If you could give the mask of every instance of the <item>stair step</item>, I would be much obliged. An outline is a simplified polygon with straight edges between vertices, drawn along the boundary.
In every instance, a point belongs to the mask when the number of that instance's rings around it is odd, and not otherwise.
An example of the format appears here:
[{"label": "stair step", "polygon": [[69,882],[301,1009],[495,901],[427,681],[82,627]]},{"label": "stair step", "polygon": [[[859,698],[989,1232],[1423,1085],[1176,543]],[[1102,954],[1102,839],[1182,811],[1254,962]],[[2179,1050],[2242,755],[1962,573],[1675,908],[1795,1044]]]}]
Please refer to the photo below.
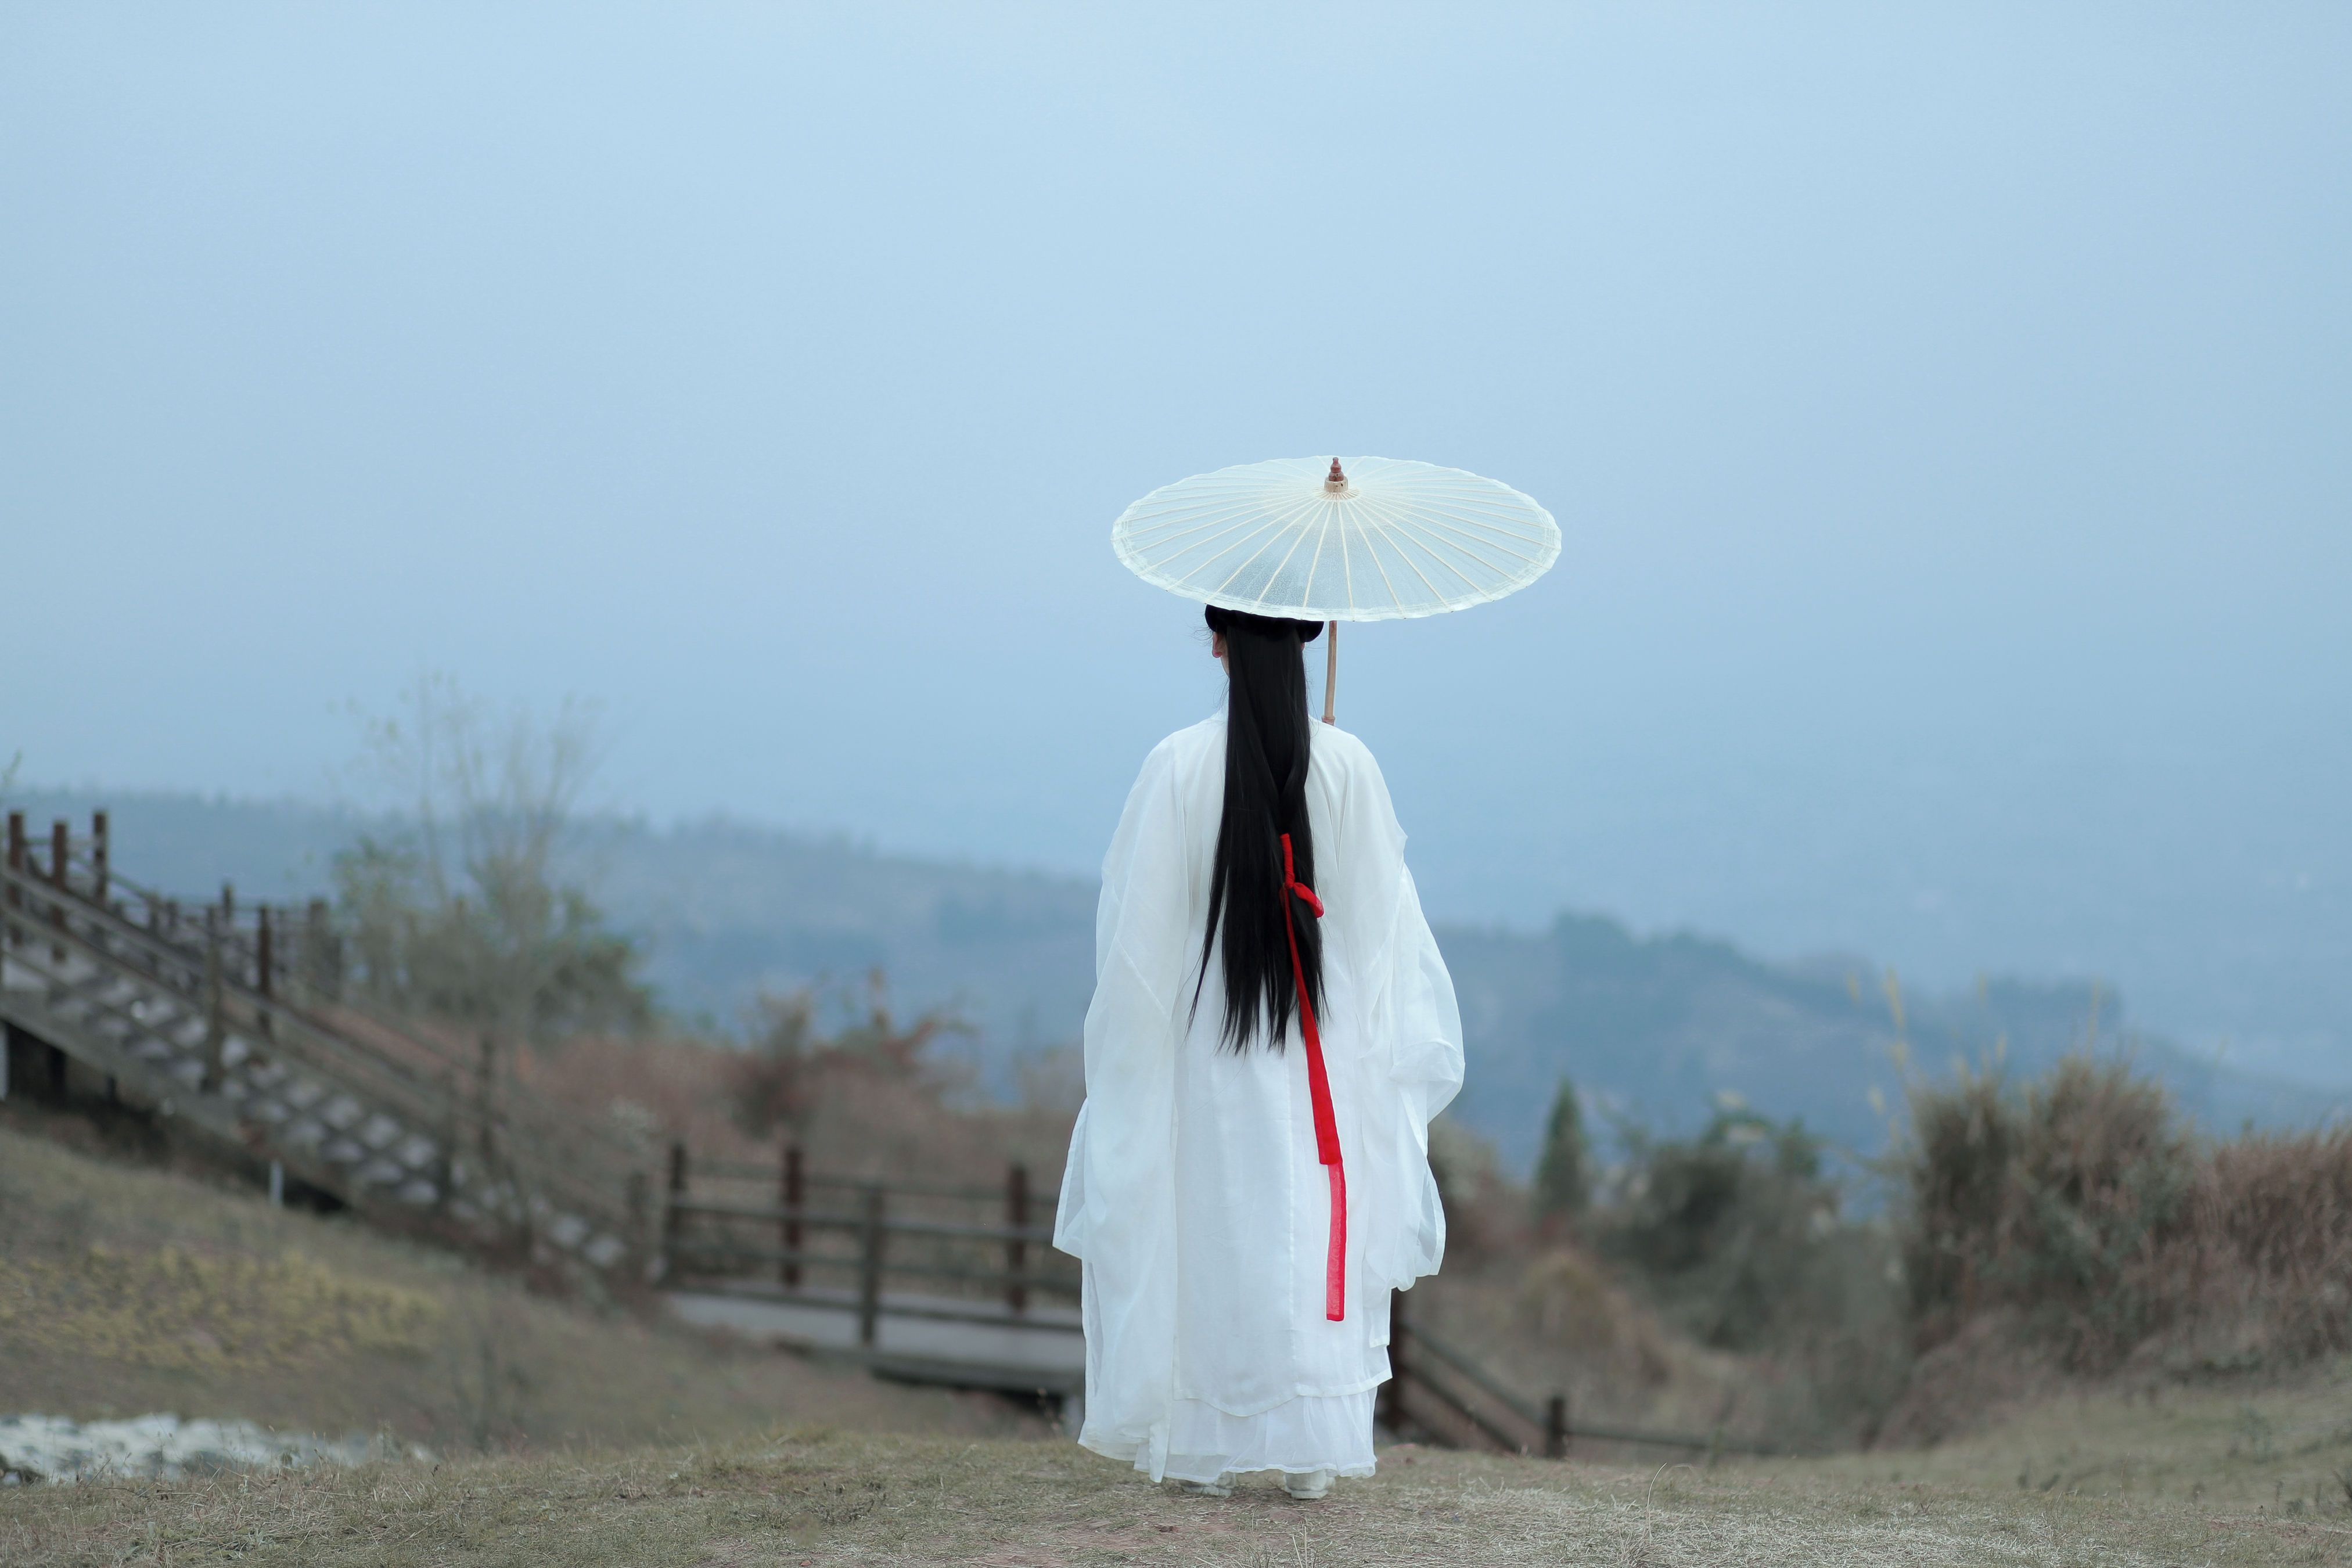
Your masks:
[{"label": "stair step", "polygon": [[[404,1048],[346,1024],[339,1012],[276,1014],[274,1030],[257,1026],[242,954],[226,973],[191,931],[148,931],[133,942],[93,916],[79,883],[68,927],[25,918],[23,942],[0,946],[0,984],[11,1018],[40,1032],[46,1020],[57,1045],[81,1062],[131,1073],[151,1096],[179,1097],[194,1127],[301,1163],[309,1176],[341,1189],[447,1211],[493,1241],[523,1229],[602,1269],[635,1256],[615,1233],[627,1228],[592,1198],[575,1213],[548,1204],[520,1173],[550,1157],[536,1106],[519,1105],[514,1145],[525,1164],[469,1168],[430,1090],[418,1101],[376,1075],[416,1070]],[[224,1004],[251,1034],[225,1027]]]},{"label": "stair step", "polygon": [[134,1018],[150,1028],[161,1029],[170,1025],[180,1016],[183,1010],[177,1001],[166,994],[150,992],[127,1009]]}]

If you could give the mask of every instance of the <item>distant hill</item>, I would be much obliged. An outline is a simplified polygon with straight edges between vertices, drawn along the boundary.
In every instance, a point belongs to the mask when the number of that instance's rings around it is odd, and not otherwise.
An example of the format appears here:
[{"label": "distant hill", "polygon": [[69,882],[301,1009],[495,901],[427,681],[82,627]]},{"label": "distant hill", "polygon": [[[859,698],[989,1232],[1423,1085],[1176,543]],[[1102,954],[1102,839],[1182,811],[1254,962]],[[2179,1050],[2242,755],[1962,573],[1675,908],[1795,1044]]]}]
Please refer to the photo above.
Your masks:
[{"label": "distant hill", "polygon": [[[1875,1152],[1900,1102],[1899,1037],[1916,1068],[1936,1074],[2000,1049],[2019,1069],[2034,1071],[2095,1028],[2103,1042],[2127,1038],[2121,1000],[2087,984],[1994,979],[1961,994],[1900,994],[1901,1031],[1880,970],[1864,959],[1770,964],[1722,942],[1685,933],[1641,936],[1604,915],[1563,914],[1541,932],[1445,925],[1437,931],[1462,1002],[1471,1070],[1455,1114],[1496,1144],[1507,1167],[1525,1172],[1535,1159],[1543,1113],[1559,1078],[1571,1077],[1599,1109],[1668,1127],[1693,1123],[1727,1091],[1775,1117],[1793,1116],[1854,1152]],[[886,970],[905,1009],[954,1005],[980,1029],[971,1049],[989,1086],[1005,1091],[1021,1053],[1076,1038],[1091,989],[1095,887],[1077,879],[883,854],[868,847],[717,819],[667,827],[610,818],[585,825],[573,847],[578,871],[618,925],[646,940],[648,975],[675,1016],[719,1029],[737,1026],[756,992]],[[232,878],[248,896],[289,897],[326,890],[333,852],[373,824],[363,816],[299,805],[119,795],[111,797],[118,866],[132,878],[199,897]],[[2252,1076],[2143,1037],[2128,1045],[2209,1127],[2305,1122],[2339,1109],[2339,1097]],[[83,820],[100,797],[76,793],[27,795],[11,804]]]},{"label": "distant hill", "polygon": [[1887,993],[1884,973],[1861,958],[1783,966],[1757,960],[1726,942],[1681,932],[1641,938],[1607,917],[1564,914],[1539,935],[1451,926],[1437,932],[1460,998],[1473,1066],[1456,1113],[1496,1142],[1507,1164],[1525,1171],[1538,1153],[1539,1115],[1562,1075],[1573,1079],[1600,1110],[1669,1128],[1701,1120],[1715,1096],[1732,1093],[1773,1117],[1802,1116],[1809,1126],[1856,1153],[1876,1153],[1903,1100],[1897,1043],[1913,1071],[1942,1076],[1958,1061],[2000,1060],[2032,1074],[2086,1040],[2125,1049],[2171,1086],[2186,1108],[2208,1127],[2301,1123],[2342,1108],[2344,1097],[2264,1079],[2191,1057],[2167,1042],[2126,1028],[2120,999],[2095,984],[1991,979],[1965,994]]}]

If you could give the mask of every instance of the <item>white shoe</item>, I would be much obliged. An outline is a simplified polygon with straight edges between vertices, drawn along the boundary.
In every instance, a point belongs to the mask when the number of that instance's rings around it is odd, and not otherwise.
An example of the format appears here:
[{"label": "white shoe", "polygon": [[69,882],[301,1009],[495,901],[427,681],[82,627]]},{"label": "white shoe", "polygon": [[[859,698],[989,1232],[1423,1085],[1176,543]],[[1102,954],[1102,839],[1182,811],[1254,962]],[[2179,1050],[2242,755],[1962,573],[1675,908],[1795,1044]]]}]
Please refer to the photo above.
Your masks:
[{"label": "white shoe", "polygon": [[1327,1498],[1337,1473],[1328,1468],[1307,1472],[1285,1472],[1283,1489],[1288,1496],[1297,1500],[1315,1500]]},{"label": "white shoe", "polygon": [[1190,1480],[1180,1480],[1179,1487],[1185,1495],[1212,1498],[1226,1498],[1232,1495],[1235,1478],[1232,1472],[1224,1472],[1214,1482],[1201,1482]]}]

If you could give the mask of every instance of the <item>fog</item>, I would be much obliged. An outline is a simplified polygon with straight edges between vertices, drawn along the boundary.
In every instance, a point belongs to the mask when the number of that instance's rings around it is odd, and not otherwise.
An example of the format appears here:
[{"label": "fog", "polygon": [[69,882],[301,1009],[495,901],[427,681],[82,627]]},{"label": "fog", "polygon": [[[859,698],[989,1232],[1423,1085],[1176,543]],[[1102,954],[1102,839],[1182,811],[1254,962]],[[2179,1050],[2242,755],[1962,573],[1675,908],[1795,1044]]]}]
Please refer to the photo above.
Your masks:
[{"label": "fog", "polygon": [[666,819],[718,811],[933,854],[1087,873],[1145,750],[1218,700],[1195,609],[1132,580],[1109,553],[1109,521],[1143,491],[1196,471],[1276,456],[1383,453],[1490,473],[1546,502],[1566,534],[1552,574],[1500,605],[1347,632],[1339,710],[1385,764],[1433,914],[1533,927],[1564,906],[1725,933],[1772,955],[1848,950],[1943,984],[1988,970],[2108,976],[2141,1020],[2271,1071],[2352,1077],[2352,16],[2337,5],[1674,5],[1504,7],[27,6],[0,11],[0,570],[8,587],[0,746],[32,783],[330,797],[354,721],[432,668],[506,701],[600,700],[613,745],[595,804]]}]

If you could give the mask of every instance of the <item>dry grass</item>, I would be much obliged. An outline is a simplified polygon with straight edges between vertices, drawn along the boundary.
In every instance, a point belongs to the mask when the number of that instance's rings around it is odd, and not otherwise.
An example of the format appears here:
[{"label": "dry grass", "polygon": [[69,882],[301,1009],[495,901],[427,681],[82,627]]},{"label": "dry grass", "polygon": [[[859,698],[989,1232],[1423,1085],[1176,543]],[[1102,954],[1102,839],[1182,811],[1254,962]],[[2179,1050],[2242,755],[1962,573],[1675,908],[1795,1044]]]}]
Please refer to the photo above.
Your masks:
[{"label": "dry grass", "polygon": [[2175,1378],[2294,1369],[2352,1349],[2352,1127],[2210,1142],[2192,1136],[2158,1083],[2134,1076],[2127,1061],[2095,1058],[2084,1052],[2020,1089],[1994,1069],[1914,1089],[1907,1165],[1907,1272],[1923,1355],[1911,1388],[1888,1420],[1887,1434],[1945,1435],[1964,1426],[1975,1410],[2059,1376],[2160,1370]]},{"label": "dry grass", "polygon": [[[2152,1367],[1934,1449],[1744,1466],[1559,1464],[1432,1451],[1391,1450],[1376,1480],[1341,1485],[1328,1503],[1299,1506],[1262,1482],[1224,1501],[1184,1498],[1061,1443],[1007,1439],[990,1403],[884,1385],[771,1355],[739,1353],[526,1294],[446,1256],[160,1171],[124,1169],[0,1128],[0,1284],[53,1310],[0,1330],[0,1406],[90,1416],[165,1407],[336,1434],[384,1427],[444,1452],[441,1464],[0,1490],[0,1563],[33,1568],[123,1564],[535,1565],[930,1563],[1472,1564],[2352,1564],[2352,1383],[2344,1368],[2306,1361],[2291,1384],[2183,1387]],[[1690,1362],[1598,1273],[1553,1259],[1482,1305],[1657,1394],[1654,1410],[1716,1398],[1737,1378],[1726,1357]],[[112,1302],[82,1322],[72,1291]]]},{"label": "dry grass", "polygon": [[[2264,1456],[2227,1454],[2231,1427],[2249,1430],[2246,1400],[2050,1409],[2007,1434],[1937,1455],[1805,1462],[1709,1472],[1685,1465],[1626,1469],[1396,1448],[1373,1481],[1341,1483],[1328,1502],[1297,1505],[1263,1483],[1222,1500],[1185,1498],[1068,1446],[784,1431],[735,1445],[285,1474],[174,1485],[117,1483],[0,1493],[0,1560],[26,1568],[215,1563],[419,1568],[439,1565],[695,1565],[971,1563],[1003,1568],[1094,1563],[1276,1564],[2329,1564],[2352,1563],[2352,1532],[2339,1509],[2286,1513],[2286,1476],[2311,1473],[2326,1454],[2291,1456],[2287,1427],[2342,1395],[2334,1386],[2253,1400],[2278,1436]],[[2038,1444],[2021,1489],[2010,1442]]]},{"label": "dry grass", "polygon": [[719,1440],[772,1427],[778,1420],[824,1421],[845,1428],[1043,1435],[1045,1424],[986,1397],[906,1388],[660,1327],[613,1308],[536,1297],[451,1255],[382,1236],[350,1219],[270,1208],[256,1194],[225,1189],[187,1173],[123,1167],[0,1124],[0,1412],[55,1414],[83,1419],[166,1411],[337,1436],[380,1432],[445,1453],[593,1444],[610,1447],[697,1436]]}]

